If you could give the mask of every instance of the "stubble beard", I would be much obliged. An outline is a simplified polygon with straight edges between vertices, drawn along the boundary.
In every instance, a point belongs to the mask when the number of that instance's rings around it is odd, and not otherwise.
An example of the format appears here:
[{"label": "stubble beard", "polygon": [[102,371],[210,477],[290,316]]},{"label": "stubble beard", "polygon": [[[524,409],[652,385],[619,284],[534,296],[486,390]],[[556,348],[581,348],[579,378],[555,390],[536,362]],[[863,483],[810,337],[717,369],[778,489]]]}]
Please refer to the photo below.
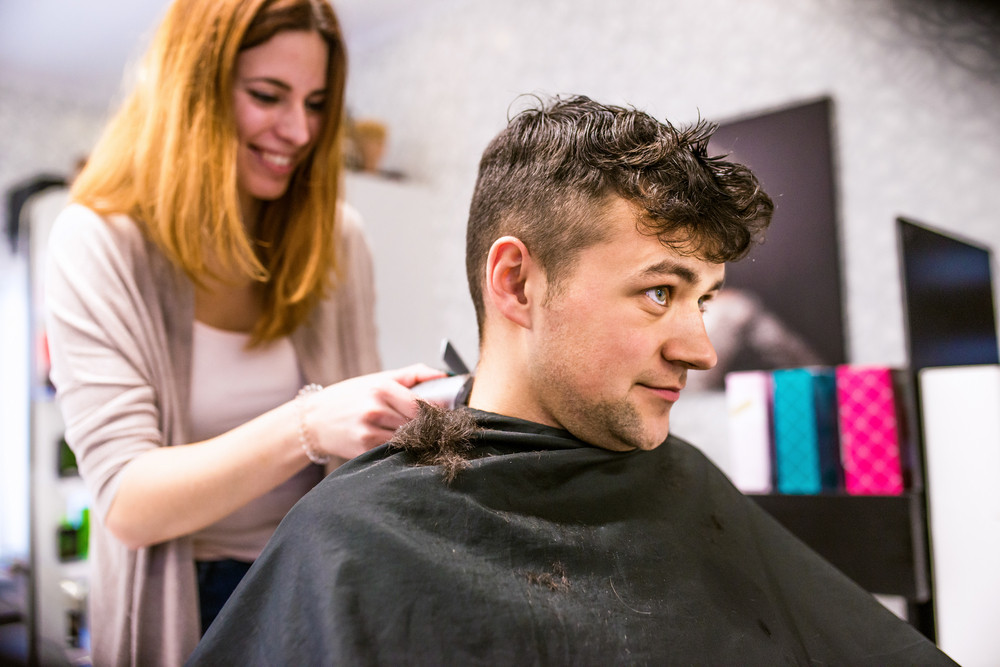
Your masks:
[{"label": "stubble beard", "polygon": [[583,354],[565,354],[565,341],[573,339],[573,333],[558,327],[550,333],[547,344],[543,343],[535,350],[536,356],[531,360],[533,393],[542,410],[553,422],[580,440],[594,446],[614,451],[650,450],[659,446],[667,437],[666,428],[661,435],[651,433],[641,411],[635,402],[636,398],[627,392],[618,398],[590,397],[589,388],[575,370],[588,364]]},{"label": "stubble beard", "polygon": [[[628,397],[612,400],[588,400],[577,394],[563,394],[569,397],[563,401],[562,415],[561,419],[563,427],[579,439],[592,445],[614,451],[648,450],[657,447],[666,438],[651,438],[647,430],[641,413]],[[553,377],[549,381],[549,387],[566,387]]]}]

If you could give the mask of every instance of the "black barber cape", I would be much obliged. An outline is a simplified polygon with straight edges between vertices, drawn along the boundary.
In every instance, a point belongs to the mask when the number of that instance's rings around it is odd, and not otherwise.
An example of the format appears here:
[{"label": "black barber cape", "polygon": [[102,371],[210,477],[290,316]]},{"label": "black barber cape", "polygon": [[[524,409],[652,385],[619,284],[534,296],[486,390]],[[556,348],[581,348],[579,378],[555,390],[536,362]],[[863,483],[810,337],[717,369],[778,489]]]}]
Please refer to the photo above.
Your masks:
[{"label": "black barber cape", "polygon": [[477,425],[469,466],[446,483],[439,466],[419,466],[411,453],[384,445],[346,464],[311,491],[292,509],[190,659],[192,665],[923,665],[954,664],[929,641],[791,535],[738,490],[696,449],[673,436],[652,452],[615,453],[588,445],[562,430],[473,410]]}]

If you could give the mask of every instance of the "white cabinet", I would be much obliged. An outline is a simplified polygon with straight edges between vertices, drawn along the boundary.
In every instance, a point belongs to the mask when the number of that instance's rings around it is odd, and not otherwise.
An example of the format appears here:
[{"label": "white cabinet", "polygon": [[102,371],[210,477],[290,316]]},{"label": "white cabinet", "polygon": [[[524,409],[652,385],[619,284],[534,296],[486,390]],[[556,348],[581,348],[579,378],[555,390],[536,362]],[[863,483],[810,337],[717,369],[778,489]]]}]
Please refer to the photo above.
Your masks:
[{"label": "white cabinet", "polygon": [[919,373],[924,432],[932,563],[939,647],[965,667],[1000,665],[1000,636],[996,627],[1000,614],[1000,365],[924,369]]}]

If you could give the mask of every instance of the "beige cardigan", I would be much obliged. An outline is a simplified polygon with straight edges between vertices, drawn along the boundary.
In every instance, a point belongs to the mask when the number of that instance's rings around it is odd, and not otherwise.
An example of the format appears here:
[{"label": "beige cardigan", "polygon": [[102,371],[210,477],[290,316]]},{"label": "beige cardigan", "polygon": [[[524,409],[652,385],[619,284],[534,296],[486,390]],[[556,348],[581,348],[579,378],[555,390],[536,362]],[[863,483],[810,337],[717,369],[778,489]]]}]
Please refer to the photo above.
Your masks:
[{"label": "beige cardigan", "polygon": [[[52,364],[51,376],[66,425],[66,439],[77,456],[80,473],[92,497],[96,520],[92,528],[90,618],[94,665],[181,665],[201,638],[191,539],[185,538],[130,551],[103,528],[103,519],[116,493],[122,468],[135,456],[154,447],[186,444],[194,302],[192,285],[144,237],[131,219],[121,216],[103,218],[81,205],[71,205],[57,218],[50,236],[45,284],[48,334]],[[374,286],[370,253],[357,214],[343,206],[340,244],[346,280],[291,337],[307,382],[327,384],[379,369],[374,318]]]}]

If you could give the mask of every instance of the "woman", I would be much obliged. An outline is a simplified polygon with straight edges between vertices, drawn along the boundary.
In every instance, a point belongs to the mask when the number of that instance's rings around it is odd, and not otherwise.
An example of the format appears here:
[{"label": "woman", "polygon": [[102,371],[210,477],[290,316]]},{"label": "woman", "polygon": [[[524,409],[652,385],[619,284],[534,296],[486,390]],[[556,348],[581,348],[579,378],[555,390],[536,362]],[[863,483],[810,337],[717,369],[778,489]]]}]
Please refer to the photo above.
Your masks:
[{"label": "woman", "polygon": [[289,507],[322,477],[323,469],[380,444],[416,413],[410,386],[442,374],[422,365],[378,374],[370,256],[355,214],[337,204],[345,66],[344,45],[334,13],[326,0],[175,0],[143,60],[136,87],[110,123],[71,190],[74,203],[58,218],[51,236],[46,284],[53,379],[66,423],[66,434],[102,522],[93,531],[91,599],[92,652],[95,664],[179,664],[189,655],[206,627]]}]

